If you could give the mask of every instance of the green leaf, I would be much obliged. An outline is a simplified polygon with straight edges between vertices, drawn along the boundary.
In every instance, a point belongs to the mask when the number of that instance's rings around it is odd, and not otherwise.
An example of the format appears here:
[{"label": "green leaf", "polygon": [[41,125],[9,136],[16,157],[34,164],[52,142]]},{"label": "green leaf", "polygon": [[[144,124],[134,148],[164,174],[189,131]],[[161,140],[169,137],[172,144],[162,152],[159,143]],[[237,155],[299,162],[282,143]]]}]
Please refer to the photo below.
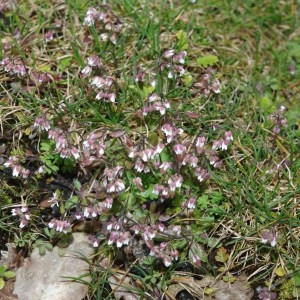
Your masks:
[{"label": "green leaf", "polygon": [[282,277],[286,275],[286,273],[284,269],[280,266],[275,270],[275,274],[280,277]]},{"label": "green leaf", "polygon": [[60,71],[64,72],[66,68],[70,66],[72,62],[72,57],[68,57],[61,59],[58,64],[58,67]]},{"label": "green leaf", "polygon": [[38,247],[39,251],[39,253],[40,255],[44,255],[46,253],[46,249],[45,245],[42,245]]},{"label": "green leaf", "polygon": [[79,203],[79,199],[78,196],[75,195],[71,197],[66,201],[65,205],[65,209],[70,209],[75,206]]},{"label": "green leaf", "polygon": [[222,278],[224,282],[227,282],[232,283],[236,281],[236,277],[234,276],[223,276],[223,278]]},{"label": "green leaf", "polygon": [[296,287],[300,287],[300,272],[299,272],[297,273],[293,276],[293,277],[295,284]]},{"label": "green leaf", "polygon": [[48,251],[52,251],[53,249],[53,245],[50,243],[46,243],[45,246]]},{"label": "green leaf", "polygon": [[0,277],[0,291],[4,286],[5,284],[4,279]]},{"label": "green leaf", "polygon": [[133,215],[136,220],[138,221],[146,217],[146,211],[139,207],[137,208],[133,211]]},{"label": "green leaf", "polygon": [[226,249],[224,247],[220,247],[217,252],[216,256],[215,257],[216,261],[223,263],[226,263],[229,257],[229,254],[228,254]]},{"label": "green leaf", "polygon": [[80,184],[79,180],[75,179],[73,181],[74,187],[78,190],[82,189],[81,188],[81,182]]},{"label": "green leaf", "polygon": [[177,40],[178,38],[177,46],[180,51],[183,50],[189,49],[188,48],[188,36],[186,32],[182,30],[179,30],[176,34]]},{"label": "green leaf", "polygon": [[206,67],[214,65],[219,60],[217,56],[213,55],[208,55],[198,58],[196,62],[198,66],[201,66],[206,68]]},{"label": "green leaf", "polygon": [[194,241],[193,241],[190,248],[189,253],[189,257],[190,261],[193,261],[193,257],[194,255],[198,256],[200,260],[204,262],[208,262],[208,259],[207,254],[204,250],[202,246],[198,243]]},{"label": "green leaf", "polygon": [[155,87],[151,85],[149,86],[144,86],[143,88],[143,92],[142,90],[143,97],[145,97],[152,93],[153,93],[153,92],[155,89]]},{"label": "green leaf", "polygon": [[7,278],[11,278],[15,277],[15,273],[12,271],[7,271],[4,273],[4,277]]},{"label": "green leaf", "polygon": [[0,265],[0,276],[4,276],[3,275],[6,269],[6,266],[2,265]]},{"label": "green leaf", "polygon": [[201,209],[206,209],[208,206],[208,197],[207,195],[203,195],[197,199],[197,205],[201,207]]}]

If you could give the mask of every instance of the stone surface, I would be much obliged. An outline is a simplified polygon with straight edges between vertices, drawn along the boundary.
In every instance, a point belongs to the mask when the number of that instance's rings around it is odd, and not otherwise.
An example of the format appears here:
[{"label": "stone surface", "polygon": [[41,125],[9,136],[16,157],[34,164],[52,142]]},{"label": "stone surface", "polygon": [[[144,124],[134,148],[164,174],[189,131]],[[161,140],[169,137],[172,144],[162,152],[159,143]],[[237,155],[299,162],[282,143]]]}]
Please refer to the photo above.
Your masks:
[{"label": "stone surface", "polygon": [[[69,278],[62,277],[79,277],[84,274],[88,274],[89,270],[89,265],[81,257],[89,257],[94,251],[90,244],[86,235],[82,233],[73,233],[74,241],[68,247],[64,249],[64,255],[60,256],[58,251],[62,251],[58,247],[54,247],[53,251],[47,251],[45,255],[41,256],[36,247],[33,251],[30,258],[26,259],[23,265],[16,272],[16,281],[14,287],[14,294],[17,294],[19,300],[71,300],[80,300],[84,298],[88,289],[87,285],[74,282]],[[82,279],[88,282],[90,281],[90,277],[84,276]]]}]

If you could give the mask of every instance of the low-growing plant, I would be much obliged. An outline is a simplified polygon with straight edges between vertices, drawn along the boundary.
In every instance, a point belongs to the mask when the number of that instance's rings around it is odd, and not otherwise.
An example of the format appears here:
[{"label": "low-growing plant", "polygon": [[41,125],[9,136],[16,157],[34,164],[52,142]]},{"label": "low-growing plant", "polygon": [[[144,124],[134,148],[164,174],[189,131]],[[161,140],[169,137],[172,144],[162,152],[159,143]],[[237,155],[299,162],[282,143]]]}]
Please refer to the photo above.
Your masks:
[{"label": "low-growing plant", "polygon": [[5,284],[5,279],[7,279],[15,277],[15,273],[12,271],[6,269],[8,268],[4,265],[0,264],[0,290],[4,288]]}]

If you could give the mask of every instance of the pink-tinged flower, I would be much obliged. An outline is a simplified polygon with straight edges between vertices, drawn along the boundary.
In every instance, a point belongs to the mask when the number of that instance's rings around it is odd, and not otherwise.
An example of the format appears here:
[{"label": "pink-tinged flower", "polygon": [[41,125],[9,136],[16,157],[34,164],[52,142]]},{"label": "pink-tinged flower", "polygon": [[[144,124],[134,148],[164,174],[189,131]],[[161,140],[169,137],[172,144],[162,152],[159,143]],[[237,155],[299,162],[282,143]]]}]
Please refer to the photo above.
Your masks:
[{"label": "pink-tinged flower", "polygon": [[187,203],[187,208],[191,210],[193,210],[196,206],[196,199],[194,198],[190,198]]},{"label": "pink-tinged flower", "polygon": [[23,228],[28,225],[28,219],[26,217],[22,216],[20,219],[20,223],[19,227],[22,228]]},{"label": "pink-tinged flower", "polygon": [[221,148],[222,147],[223,139],[219,139],[221,140],[214,140],[213,143],[212,150],[217,150]]},{"label": "pink-tinged flower", "polygon": [[103,64],[100,57],[96,55],[90,55],[92,56],[88,57],[87,61],[89,66],[91,67],[95,67],[102,68],[103,66]]},{"label": "pink-tinged flower", "polygon": [[[161,191],[162,196],[165,196],[163,197],[168,198],[170,195],[169,196],[170,192],[171,191],[172,191],[170,187],[170,190],[167,186],[166,188],[164,185]],[[173,191],[175,190],[174,188]]]},{"label": "pink-tinged flower", "polygon": [[197,138],[196,142],[196,146],[198,154],[202,153],[204,149],[205,141],[206,143],[206,138],[202,136],[201,136]]},{"label": "pink-tinged flower", "polygon": [[274,231],[264,230],[261,234],[261,242],[264,244],[266,244],[268,241],[272,247],[275,247],[276,246],[278,237],[277,236],[275,232]]},{"label": "pink-tinged flower", "polygon": [[186,153],[187,148],[183,145],[181,144],[176,144],[173,149],[174,149],[174,151],[177,155],[181,155]]},{"label": "pink-tinged flower", "polygon": [[99,238],[95,236],[89,236],[89,240],[91,241],[94,248],[97,248],[99,246],[100,242]]},{"label": "pink-tinged flower", "polygon": [[199,257],[199,255],[198,257],[195,253],[192,257],[192,261],[196,266],[200,266],[201,265],[201,261]]},{"label": "pink-tinged flower", "polygon": [[44,36],[46,42],[49,42],[53,40],[53,32],[54,31],[50,30],[46,32]]},{"label": "pink-tinged flower", "polygon": [[75,219],[78,220],[83,220],[84,218],[84,216],[82,212],[80,211],[76,211],[74,215]]},{"label": "pink-tinged flower", "polygon": [[128,245],[129,243],[130,233],[128,232],[124,232],[120,234],[116,241],[117,243],[117,247],[119,248],[123,246],[124,245]]},{"label": "pink-tinged flower", "polygon": [[71,146],[70,151],[70,152],[74,158],[75,160],[79,159],[80,155],[79,156],[79,151],[75,146]]},{"label": "pink-tinged flower", "polygon": [[101,91],[96,95],[96,99],[99,100],[101,99],[105,101],[106,102],[113,102],[114,104],[116,97],[117,96],[113,93],[108,93]]},{"label": "pink-tinged flower", "polygon": [[39,129],[49,131],[50,129],[50,125],[48,120],[47,120],[45,115],[42,116],[37,118],[36,118],[33,126],[36,127],[41,128]]},{"label": "pink-tinged flower", "polygon": [[104,207],[108,209],[111,209],[113,204],[113,199],[111,197],[107,197],[104,202]]},{"label": "pink-tinged flower", "polygon": [[60,28],[62,25],[62,21],[60,19],[56,18],[54,21],[55,25],[56,28]]},{"label": "pink-tinged flower", "polygon": [[19,162],[19,159],[18,158],[14,156],[10,156],[8,160],[4,163],[4,165],[6,168],[11,167]]},{"label": "pink-tinged flower", "polygon": [[172,264],[172,260],[169,256],[165,255],[163,258],[163,262],[166,267],[168,267]]},{"label": "pink-tinged flower", "polygon": [[233,141],[233,136],[231,131],[226,131],[224,135],[224,139],[226,140],[230,140]]},{"label": "pink-tinged flower", "polygon": [[45,173],[46,169],[47,168],[43,165],[44,166],[40,166],[37,171],[36,173],[41,174]]},{"label": "pink-tinged flower", "polygon": [[156,111],[159,111],[161,115],[165,115],[166,109],[165,105],[161,103],[155,103],[153,106]]},{"label": "pink-tinged flower", "polygon": [[180,51],[179,53],[173,56],[173,62],[178,62],[182,64],[186,63],[185,62],[185,58],[187,54],[187,52],[185,51]]},{"label": "pink-tinged flower", "polygon": [[219,160],[220,160],[218,156],[214,155],[211,155],[209,158],[210,164],[213,166],[215,166]]},{"label": "pink-tinged flower", "polygon": [[161,99],[160,98],[156,93],[153,93],[149,98],[149,102],[153,102]]},{"label": "pink-tinged flower", "polygon": [[145,191],[145,189],[143,187],[142,181],[140,177],[137,177],[133,179],[133,182],[141,192]]},{"label": "pink-tinged flower", "polygon": [[13,208],[11,212],[13,216],[19,216],[20,218],[20,223],[19,227],[22,228],[23,228],[28,225],[28,221],[30,220],[30,215],[29,208],[27,206],[23,206],[20,208]]},{"label": "pink-tinged flower", "polygon": [[16,208],[13,208],[11,211],[12,215],[14,216],[18,215],[18,212]]},{"label": "pink-tinged flower", "polygon": [[49,228],[53,228],[58,232],[62,232],[66,234],[71,225],[68,221],[54,219],[50,221],[48,225]]},{"label": "pink-tinged flower", "polygon": [[174,175],[170,177],[168,181],[169,186],[171,191],[174,192],[175,190],[175,188],[180,188],[182,184],[183,180],[183,177],[180,175]]},{"label": "pink-tinged flower", "polygon": [[171,254],[171,256],[174,260],[178,260],[179,254],[178,250],[171,250],[170,256]]},{"label": "pink-tinged flower", "polygon": [[269,241],[269,231],[266,230],[262,232],[261,235],[261,241],[264,245],[265,244]]},{"label": "pink-tinged flower", "polygon": [[151,240],[155,237],[155,233],[154,230],[148,227],[144,229],[144,232],[142,232],[142,238],[145,240],[143,241]]},{"label": "pink-tinged flower", "polygon": [[277,237],[275,233],[271,233],[269,237],[270,245],[273,247],[275,247],[277,243]]},{"label": "pink-tinged flower", "polygon": [[60,135],[55,139],[56,145],[56,150],[64,148],[68,147],[67,146],[67,140],[65,136],[64,135]]},{"label": "pink-tinged flower", "polygon": [[162,130],[165,134],[167,136],[172,136],[173,134],[173,129],[171,125],[170,124],[166,124],[162,126]]},{"label": "pink-tinged flower", "polygon": [[62,131],[60,131],[56,128],[52,129],[51,128],[48,132],[48,138],[54,140],[56,140],[57,139],[59,134],[61,134]]},{"label": "pink-tinged flower", "polygon": [[163,190],[164,186],[156,184],[155,183],[154,188],[152,192],[155,193],[153,194],[159,195],[162,190]]},{"label": "pink-tinged flower", "polygon": [[208,179],[210,175],[208,171],[204,169],[198,168],[196,168],[195,171],[195,175],[200,182],[201,182],[207,179],[207,177]]},{"label": "pink-tinged flower", "polygon": [[174,70],[169,70],[167,76],[170,80],[171,79],[175,77],[175,75]]},{"label": "pink-tinged flower", "polygon": [[164,57],[166,58],[170,58],[174,56],[175,52],[173,49],[168,49],[170,50],[166,50],[163,54]]},{"label": "pink-tinged flower", "polygon": [[181,232],[181,226],[179,225],[177,225],[173,227],[173,233],[178,236],[180,236]]},{"label": "pink-tinged flower", "polygon": [[178,65],[176,65],[172,68],[174,68],[174,73],[175,71],[178,75],[179,76],[183,76],[185,74],[185,70],[182,66]]},{"label": "pink-tinged flower", "polygon": [[138,161],[137,159],[134,167],[135,170],[136,168],[137,172],[141,173],[142,172],[145,170],[145,167],[143,163],[139,158]]},{"label": "pink-tinged flower", "polygon": [[145,149],[145,150],[140,152],[139,155],[142,159],[145,162],[149,161],[154,155],[155,154],[153,149]]},{"label": "pink-tinged flower", "polygon": [[26,69],[24,63],[22,61],[17,61],[19,62],[15,62],[13,65],[13,72],[18,75],[24,76],[26,73]]},{"label": "pink-tinged flower", "polygon": [[105,87],[106,83],[106,80],[102,77],[97,76],[93,78],[91,84],[93,86],[95,86],[100,89],[101,88]]},{"label": "pink-tinged flower", "polygon": [[18,177],[21,171],[22,171],[22,167],[20,165],[17,165],[13,166],[13,171],[12,176],[14,177]]},{"label": "pink-tinged flower", "polygon": [[69,148],[65,148],[61,150],[60,151],[60,157],[63,158],[67,158],[71,157],[71,153]]},{"label": "pink-tinged flower", "polygon": [[90,205],[90,206],[84,208],[83,214],[85,218],[96,218],[98,216],[98,212],[97,211],[94,207]]},{"label": "pink-tinged flower", "polygon": [[145,80],[145,70],[141,67],[143,66],[139,65],[136,67],[135,82],[144,82]]},{"label": "pink-tinged flower", "polygon": [[92,72],[92,68],[88,65],[84,67],[81,71],[82,77],[85,78],[89,77],[90,76]]},{"label": "pink-tinged flower", "polygon": [[159,167],[161,173],[163,174],[172,167],[172,163],[168,162],[163,162]]},{"label": "pink-tinged flower", "polygon": [[58,203],[59,197],[57,190],[56,192],[54,192],[52,197],[49,198],[48,202],[51,203],[51,207],[55,206],[59,206],[59,201]]},{"label": "pink-tinged flower", "polygon": [[98,9],[97,11],[94,7],[90,7],[88,10],[84,19],[84,25],[90,26],[94,25],[94,22],[98,19],[99,15]]},{"label": "pink-tinged flower", "polygon": [[166,227],[163,223],[159,223],[157,227],[160,232],[164,232]]},{"label": "pink-tinged flower", "polygon": [[115,182],[108,184],[107,189],[107,193],[121,192],[122,191],[125,189],[125,186],[122,180],[121,179],[117,179]]},{"label": "pink-tinged flower", "polygon": [[214,93],[220,93],[220,84],[219,80],[215,78],[213,81],[213,83],[211,85],[211,89],[212,89]]},{"label": "pink-tinged flower", "polygon": [[113,231],[110,233],[109,241],[108,239],[108,245],[112,245],[118,238],[119,236],[119,232]]}]

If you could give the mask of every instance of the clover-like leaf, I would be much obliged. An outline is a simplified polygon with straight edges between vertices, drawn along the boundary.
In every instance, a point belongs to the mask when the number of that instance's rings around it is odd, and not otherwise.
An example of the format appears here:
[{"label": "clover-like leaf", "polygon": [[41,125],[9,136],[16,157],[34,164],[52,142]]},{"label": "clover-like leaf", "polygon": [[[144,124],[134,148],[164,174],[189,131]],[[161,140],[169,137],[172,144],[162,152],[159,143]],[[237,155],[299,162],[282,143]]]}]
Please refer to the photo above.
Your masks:
[{"label": "clover-like leaf", "polygon": [[205,68],[209,66],[213,66],[214,64],[218,62],[218,60],[219,60],[217,56],[213,55],[208,55],[201,57],[197,59],[197,62],[196,60],[198,66],[205,67]]}]

